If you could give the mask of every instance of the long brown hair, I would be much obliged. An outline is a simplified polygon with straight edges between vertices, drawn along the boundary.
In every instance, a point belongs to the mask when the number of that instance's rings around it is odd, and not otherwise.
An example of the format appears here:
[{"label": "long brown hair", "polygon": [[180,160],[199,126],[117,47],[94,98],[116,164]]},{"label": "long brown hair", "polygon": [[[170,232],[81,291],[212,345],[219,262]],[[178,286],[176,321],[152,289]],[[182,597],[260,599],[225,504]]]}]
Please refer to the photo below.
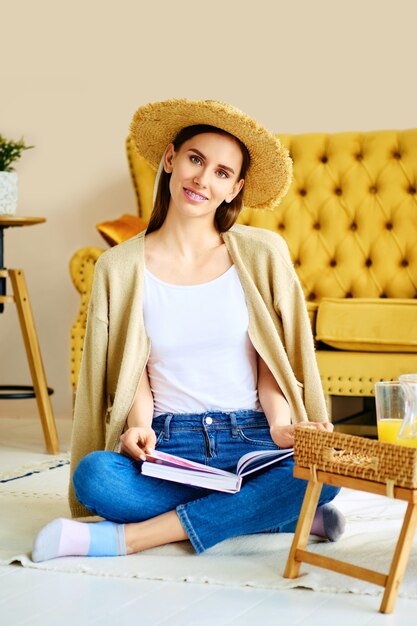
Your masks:
[{"label": "long brown hair", "polygon": [[[238,144],[242,153],[242,166],[239,175],[238,180],[244,178],[250,163],[250,158],[249,153],[245,145],[233,135],[223,130],[213,126],[200,124],[201,125],[194,125],[183,128],[172,142],[176,152],[188,140],[197,135],[205,133],[214,133],[228,136],[233,138]],[[166,219],[170,201],[170,191],[169,187],[170,183],[171,173],[167,173],[163,168],[160,178],[153,208],[149,223],[146,232],[149,233],[159,229]],[[215,223],[219,232],[226,232],[235,222],[242,208],[243,202],[243,187],[233,200],[228,204],[225,200],[217,209],[215,215]]]}]

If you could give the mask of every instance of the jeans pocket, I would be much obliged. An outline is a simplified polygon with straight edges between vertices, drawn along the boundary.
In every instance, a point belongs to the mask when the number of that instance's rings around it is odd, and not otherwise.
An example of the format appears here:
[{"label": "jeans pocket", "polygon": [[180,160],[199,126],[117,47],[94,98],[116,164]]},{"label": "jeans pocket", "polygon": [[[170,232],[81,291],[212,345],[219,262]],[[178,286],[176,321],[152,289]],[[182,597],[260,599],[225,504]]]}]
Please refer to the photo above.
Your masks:
[{"label": "jeans pocket", "polygon": [[238,434],[241,440],[249,444],[263,448],[267,448],[274,449],[279,447],[274,443],[271,437],[269,428],[249,427],[244,428],[238,427]]},{"label": "jeans pocket", "polygon": [[163,440],[164,432],[163,430],[158,433],[158,431],[155,431],[156,438],[155,449],[159,446]]}]

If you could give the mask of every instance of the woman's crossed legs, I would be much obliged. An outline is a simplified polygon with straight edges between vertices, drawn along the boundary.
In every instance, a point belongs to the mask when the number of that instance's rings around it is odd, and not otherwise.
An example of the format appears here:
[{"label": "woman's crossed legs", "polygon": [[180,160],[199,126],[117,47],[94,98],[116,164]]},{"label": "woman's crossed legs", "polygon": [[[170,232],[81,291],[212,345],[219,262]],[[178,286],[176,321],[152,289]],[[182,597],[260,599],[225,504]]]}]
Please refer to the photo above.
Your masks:
[{"label": "woman's crossed legs", "polygon": [[[69,520],[56,520],[44,528],[35,541],[32,558],[39,561],[71,554],[104,555],[128,554],[167,543],[189,539],[198,554],[229,537],[264,532],[294,532],[307,483],[292,476],[293,460],[288,459],[247,479],[238,493],[230,494],[192,487],[178,483],[143,476],[140,471],[141,463],[114,452],[98,451],[88,455],[79,463],[73,478],[77,497],[91,512],[105,518],[106,522],[86,523]],[[334,541],[344,532],[344,517],[333,507],[327,505],[338,493],[338,489],[324,484],[312,532]]]}]

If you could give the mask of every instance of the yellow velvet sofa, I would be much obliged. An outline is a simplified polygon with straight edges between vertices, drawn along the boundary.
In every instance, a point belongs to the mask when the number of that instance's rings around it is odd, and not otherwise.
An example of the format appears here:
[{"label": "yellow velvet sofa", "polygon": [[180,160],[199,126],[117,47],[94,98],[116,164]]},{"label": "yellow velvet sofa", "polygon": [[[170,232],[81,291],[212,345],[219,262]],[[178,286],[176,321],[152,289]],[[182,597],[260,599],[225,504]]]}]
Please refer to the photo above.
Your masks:
[{"label": "yellow velvet sofa", "polygon": [[[317,347],[317,356],[324,392],[329,396],[373,397],[375,381],[396,378],[400,373],[417,372],[417,129],[398,131],[350,132],[328,134],[278,135],[289,149],[294,163],[294,178],[289,193],[274,211],[261,211],[245,208],[239,218],[240,223],[274,230],[285,238],[304,290]],[[72,279],[81,296],[81,308],[72,329],[71,341],[72,359],[71,377],[74,390],[76,385],[94,264],[102,250],[97,248],[83,248],[74,255],[70,264]],[[150,215],[155,171],[137,154],[128,138],[126,143],[129,166],[137,199],[138,216],[144,221],[135,226],[135,219],[119,240],[142,230]],[[113,242],[117,240],[117,223],[104,225],[114,236]]]}]

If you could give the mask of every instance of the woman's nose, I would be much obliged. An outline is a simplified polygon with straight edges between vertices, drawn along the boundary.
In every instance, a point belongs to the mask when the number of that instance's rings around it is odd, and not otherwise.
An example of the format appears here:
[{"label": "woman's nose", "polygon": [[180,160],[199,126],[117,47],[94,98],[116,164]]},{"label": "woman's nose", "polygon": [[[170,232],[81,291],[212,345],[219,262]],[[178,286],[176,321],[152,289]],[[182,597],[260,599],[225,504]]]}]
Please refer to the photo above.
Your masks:
[{"label": "woman's nose", "polygon": [[206,187],[207,185],[207,171],[203,169],[194,177],[194,182],[198,184],[201,187]]}]

